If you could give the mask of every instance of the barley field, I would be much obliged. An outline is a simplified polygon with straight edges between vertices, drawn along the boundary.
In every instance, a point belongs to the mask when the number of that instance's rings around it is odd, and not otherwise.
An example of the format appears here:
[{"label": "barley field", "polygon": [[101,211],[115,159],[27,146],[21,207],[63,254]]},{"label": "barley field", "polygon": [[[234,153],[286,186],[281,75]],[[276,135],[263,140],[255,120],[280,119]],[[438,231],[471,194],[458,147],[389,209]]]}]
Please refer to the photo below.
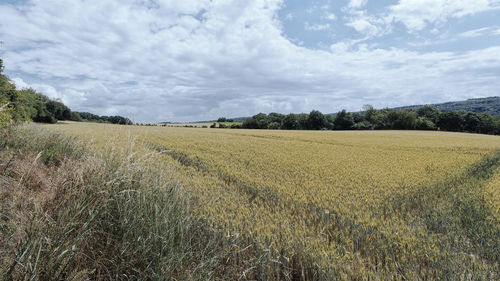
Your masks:
[{"label": "barley field", "polygon": [[500,253],[500,137],[474,134],[414,131],[364,131],[348,132],[243,130],[129,126],[69,122],[45,127],[88,141],[96,150],[132,146],[136,154],[158,152],[165,168],[174,169],[180,185],[186,188],[197,214],[213,228],[222,231],[235,245],[235,252],[230,263],[251,265],[241,278],[251,280],[365,280],[414,280],[425,279],[498,280]]}]

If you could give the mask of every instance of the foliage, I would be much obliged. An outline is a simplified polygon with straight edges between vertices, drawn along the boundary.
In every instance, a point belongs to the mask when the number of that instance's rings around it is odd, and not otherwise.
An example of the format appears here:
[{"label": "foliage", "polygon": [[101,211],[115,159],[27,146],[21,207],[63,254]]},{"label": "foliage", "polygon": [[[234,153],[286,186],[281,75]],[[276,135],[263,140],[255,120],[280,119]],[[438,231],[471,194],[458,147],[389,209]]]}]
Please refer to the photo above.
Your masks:
[{"label": "foliage", "polygon": [[316,130],[320,130],[326,128],[327,126],[327,119],[320,111],[314,110],[310,112],[309,117],[309,122],[308,129]]},{"label": "foliage", "polygon": [[[89,113],[80,113],[71,111],[65,104],[58,100],[53,100],[42,94],[37,92],[33,89],[24,89],[20,90],[16,89],[15,85],[10,82],[8,78],[0,72],[0,107],[8,103],[10,109],[8,112],[4,110],[0,113],[0,128],[9,122],[19,123],[20,122],[31,121],[43,123],[55,123],[59,120],[84,121],[89,121],[106,122],[116,124],[124,124],[129,125],[133,122],[127,118],[120,116],[99,116]],[[3,65],[0,68],[2,69]]]},{"label": "foliage", "polygon": [[496,116],[485,113],[481,114],[470,112],[461,111],[443,112],[436,108],[428,105],[413,109],[398,110],[392,109],[385,109],[377,110],[369,105],[364,105],[363,112],[357,113],[350,113],[345,110],[342,110],[333,116],[331,115],[324,115],[320,111],[314,110],[309,114],[288,114],[286,115],[275,113],[266,114],[260,113],[244,121],[241,128],[252,129],[271,129],[294,130],[320,130],[324,129],[343,130],[370,130],[374,129],[381,130],[438,130],[475,133],[492,134],[500,134],[500,116]]},{"label": "foliage", "polygon": [[234,121],[233,119],[229,119],[224,117],[219,117],[221,118],[218,118],[217,122],[234,122]]},{"label": "foliage", "polygon": [[348,130],[352,129],[354,125],[354,121],[352,115],[344,110],[341,110],[336,116],[334,122],[334,128],[337,130]]}]

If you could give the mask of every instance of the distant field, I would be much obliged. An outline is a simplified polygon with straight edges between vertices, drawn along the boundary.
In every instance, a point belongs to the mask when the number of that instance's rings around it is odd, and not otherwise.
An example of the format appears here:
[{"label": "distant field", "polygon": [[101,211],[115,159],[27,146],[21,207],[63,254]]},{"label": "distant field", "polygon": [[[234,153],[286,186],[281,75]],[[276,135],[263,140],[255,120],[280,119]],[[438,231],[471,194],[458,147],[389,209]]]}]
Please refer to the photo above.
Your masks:
[{"label": "distant field", "polygon": [[[165,165],[175,167],[181,174],[180,183],[188,188],[201,216],[215,227],[227,231],[228,236],[243,236],[280,254],[284,259],[276,261],[276,268],[285,263],[310,263],[310,267],[320,268],[323,273],[348,279],[361,276],[377,278],[418,279],[422,276],[458,276],[453,273],[473,274],[481,279],[495,280],[498,276],[500,252],[500,180],[499,160],[500,137],[470,134],[414,131],[355,131],[351,132],[238,130],[127,126],[81,123],[66,123],[46,127],[82,138],[91,139],[96,147],[127,145],[133,138],[138,152],[152,150],[162,152]],[[301,259],[288,259],[299,255]],[[245,250],[242,244],[242,256]]]}]

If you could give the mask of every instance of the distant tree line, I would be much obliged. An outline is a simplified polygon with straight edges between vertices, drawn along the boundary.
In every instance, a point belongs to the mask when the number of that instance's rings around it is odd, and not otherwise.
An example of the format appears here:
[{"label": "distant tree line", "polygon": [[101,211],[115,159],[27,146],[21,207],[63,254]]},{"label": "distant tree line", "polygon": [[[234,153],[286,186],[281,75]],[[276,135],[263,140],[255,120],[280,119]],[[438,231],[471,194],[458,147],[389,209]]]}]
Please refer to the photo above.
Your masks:
[{"label": "distant tree line", "polygon": [[272,113],[268,114],[260,113],[244,121],[240,128],[251,129],[271,129],[294,130],[437,130],[489,134],[493,134],[500,135],[500,117],[485,113],[478,113],[463,111],[442,112],[435,107],[426,105],[413,109],[405,109],[401,110],[393,109],[382,109],[378,110],[369,105],[365,105],[362,112],[352,113],[343,110],[334,115],[328,114],[326,115],[315,109],[308,114],[304,113],[300,114],[286,114]]},{"label": "distant tree line", "polygon": [[71,120],[74,121],[81,121],[90,122],[107,123],[117,124],[128,125],[132,125],[133,123],[130,119],[120,116],[101,116],[87,112],[74,112],[79,116],[79,120]]},{"label": "distant tree line", "polygon": [[3,68],[3,62],[0,58],[0,127],[9,122],[16,122],[31,121],[45,123],[55,123],[59,120],[84,121],[97,122],[104,122],[116,124],[132,124],[132,121],[127,118],[120,116],[100,116],[85,112],[76,112],[72,111],[60,101],[51,99],[46,96],[31,89],[27,89],[17,90],[14,84],[12,84],[6,76],[2,74]]},{"label": "distant tree line", "polygon": [[233,121],[235,120],[231,119],[224,117],[219,117],[217,121],[218,122],[235,122]]}]

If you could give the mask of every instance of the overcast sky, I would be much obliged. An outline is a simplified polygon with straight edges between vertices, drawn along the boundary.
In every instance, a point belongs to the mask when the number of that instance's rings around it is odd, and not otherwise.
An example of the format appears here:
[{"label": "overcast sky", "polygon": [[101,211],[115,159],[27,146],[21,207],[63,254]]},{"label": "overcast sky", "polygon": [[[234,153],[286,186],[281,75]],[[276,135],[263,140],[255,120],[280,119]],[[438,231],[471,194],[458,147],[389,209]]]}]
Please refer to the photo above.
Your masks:
[{"label": "overcast sky", "polygon": [[31,87],[53,98],[59,98],[73,110],[93,112],[102,115],[124,115],[138,122],[207,120],[219,117],[251,116],[259,112],[300,113],[317,109],[325,113],[336,112],[341,109],[358,110],[365,104],[371,104],[378,108],[402,105],[431,103],[500,95],[500,0],[343,0],[337,1],[277,0],[0,0],[0,56],[4,61],[5,71],[18,88]]}]

